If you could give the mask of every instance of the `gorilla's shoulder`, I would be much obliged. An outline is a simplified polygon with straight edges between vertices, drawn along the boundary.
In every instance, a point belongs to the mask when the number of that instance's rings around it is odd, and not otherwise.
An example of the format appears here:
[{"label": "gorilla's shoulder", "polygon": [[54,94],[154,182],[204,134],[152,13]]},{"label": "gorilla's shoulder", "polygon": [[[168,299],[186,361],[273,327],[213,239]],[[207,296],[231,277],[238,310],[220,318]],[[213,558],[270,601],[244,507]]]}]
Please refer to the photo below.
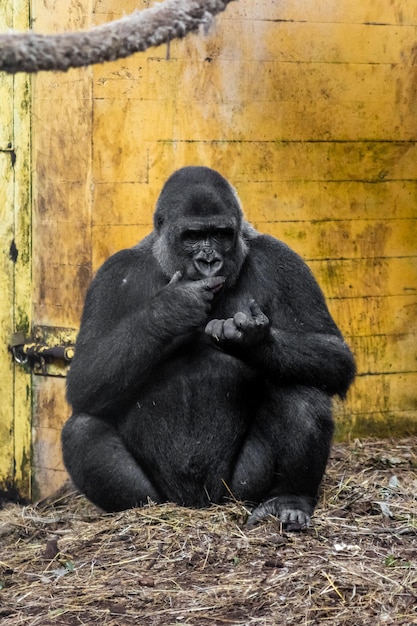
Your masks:
[{"label": "gorilla's shoulder", "polygon": [[309,284],[313,290],[313,286],[316,282],[311,270],[301,256],[291,248],[284,242],[268,234],[260,234],[249,242],[250,251],[249,258],[249,266],[256,275],[268,278],[271,283],[276,283],[280,285],[290,285],[295,288],[297,284],[304,288]]},{"label": "gorilla's shoulder", "polygon": [[280,262],[299,264],[304,264],[304,262],[298,253],[297,253],[284,242],[271,235],[259,233],[256,237],[252,238],[249,243],[251,254],[255,257],[272,263],[282,261]]}]

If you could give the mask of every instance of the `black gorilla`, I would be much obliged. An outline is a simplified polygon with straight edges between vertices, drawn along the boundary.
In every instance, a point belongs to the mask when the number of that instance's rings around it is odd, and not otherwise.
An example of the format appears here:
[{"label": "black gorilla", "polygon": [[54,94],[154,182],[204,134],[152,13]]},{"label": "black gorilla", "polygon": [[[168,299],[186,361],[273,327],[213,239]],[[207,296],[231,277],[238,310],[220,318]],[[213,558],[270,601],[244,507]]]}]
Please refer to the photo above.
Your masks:
[{"label": "black gorilla", "polygon": [[150,499],[156,502],[172,501],[184,506],[199,507],[227,500],[232,495],[255,506],[248,522],[253,523],[273,513],[285,524],[307,525],[316,504],[318,489],[325,470],[333,431],[331,395],[344,396],[354,376],[353,357],[328,311],[321,290],[302,259],[276,238],[258,233],[243,219],[239,201],[231,185],[217,172],[205,167],[186,167],[175,172],[164,185],[155,210],[153,232],[136,246],[113,255],[99,270],[87,294],[75,356],[68,377],[67,394],[74,413],[64,426],[62,439],[65,464],[76,486],[99,506],[109,512],[142,505]]}]

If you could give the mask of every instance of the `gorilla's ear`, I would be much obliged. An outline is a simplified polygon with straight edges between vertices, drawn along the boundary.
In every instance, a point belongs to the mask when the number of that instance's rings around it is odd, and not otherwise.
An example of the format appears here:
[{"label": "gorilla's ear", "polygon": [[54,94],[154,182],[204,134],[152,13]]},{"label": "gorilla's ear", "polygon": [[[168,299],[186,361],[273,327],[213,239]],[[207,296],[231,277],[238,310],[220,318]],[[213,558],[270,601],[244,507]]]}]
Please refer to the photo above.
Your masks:
[{"label": "gorilla's ear", "polygon": [[162,228],[162,227],[164,223],[164,217],[160,215],[158,216],[157,216],[155,221],[155,225],[158,231],[159,230]]}]

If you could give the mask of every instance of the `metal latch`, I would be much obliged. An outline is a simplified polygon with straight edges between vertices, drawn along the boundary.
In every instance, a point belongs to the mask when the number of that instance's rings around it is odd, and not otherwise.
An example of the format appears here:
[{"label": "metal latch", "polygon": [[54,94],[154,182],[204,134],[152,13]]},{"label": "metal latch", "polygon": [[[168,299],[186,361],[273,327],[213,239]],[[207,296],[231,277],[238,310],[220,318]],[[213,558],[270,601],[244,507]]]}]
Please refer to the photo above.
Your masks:
[{"label": "metal latch", "polygon": [[[75,338],[71,342],[72,336],[76,333],[71,329],[59,329],[48,327],[38,327],[32,337],[26,337],[24,333],[20,331],[13,334],[10,342],[9,349],[13,356],[15,362],[28,368],[36,374],[46,376],[66,376],[69,365],[74,355],[74,346]],[[62,342],[63,330],[66,341]]]}]

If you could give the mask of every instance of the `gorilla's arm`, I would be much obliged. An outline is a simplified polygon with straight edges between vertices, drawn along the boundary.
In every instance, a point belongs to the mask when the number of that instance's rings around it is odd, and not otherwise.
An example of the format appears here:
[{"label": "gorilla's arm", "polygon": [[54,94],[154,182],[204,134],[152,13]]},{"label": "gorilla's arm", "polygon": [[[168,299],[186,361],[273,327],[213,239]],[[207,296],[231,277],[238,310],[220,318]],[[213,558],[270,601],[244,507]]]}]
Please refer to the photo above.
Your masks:
[{"label": "gorilla's arm", "polygon": [[195,281],[182,281],[178,272],[168,284],[153,262],[145,262],[139,250],[124,250],[106,262],[93,281],[87,295],[74,357],[67,380],[67,397],[75,412],[86,412],[97,415],[110,415],[128,405],[136,395],[141,385],[155,366],[175,350],[197,328],[206,323],[214,292],[225,280],[218,277]]},{"label": "gorilla's arm", "polygon": [[262,347],[259,346],[251,351],[248,356],[251,361],[266,371],[271,378],[277,379],[285,384],[302,384],[320,388],[332,395],[337,394],[343,397],[346,393],[354,377],[355,367],[352,355],[345,341],[336,335],[310,332],[300,333],[279,330],[272,327],[269,335]]},{"label": "gorilla's arm", "polygon": [[[224,320],[211,320],[206,327],[206,331],[223,349],[234,354],[280,384],[305,385],[320,388],[331,395],[338,394],[343,397],[354,378],[355,366],[352,354],[328,311],[323,294],[309,269],[295,253],[282,244],[278,259],[270,259],[270,265],[280,269],[269,278],[268,292],[270,296],[264,310],[253,299],[249,301],[250,314],[239,311],[231,318]],[[251,292],[257,292],[254,284]]]},{"label": "gorilla's arm", "polygon": [[[206,333],[222,344],[223,348],[249,363],[257,369],[263,371],[267,377],[282,384],[297,384],[318,387],[332,395],[337,394],[344,396],[354,377],[355,369],[353,358],[349,348],[343,339],[335,334],[329,334],[304,331],[298,332],[279,329],[268,324],[264,329],[265,333],[263,337],[256,333],[258,340],[253,344],[248,337],[252,331],[251,327],[236,326],[236,332],[233,337],[229,331],[229,338],[225,339],[225,332],[213,330],[213,322],[223,322],[226,328],[232,326],[234,318],[226,320],[212,320],[206,327]],[[246,315],[238,312],[237,317]]]}]

